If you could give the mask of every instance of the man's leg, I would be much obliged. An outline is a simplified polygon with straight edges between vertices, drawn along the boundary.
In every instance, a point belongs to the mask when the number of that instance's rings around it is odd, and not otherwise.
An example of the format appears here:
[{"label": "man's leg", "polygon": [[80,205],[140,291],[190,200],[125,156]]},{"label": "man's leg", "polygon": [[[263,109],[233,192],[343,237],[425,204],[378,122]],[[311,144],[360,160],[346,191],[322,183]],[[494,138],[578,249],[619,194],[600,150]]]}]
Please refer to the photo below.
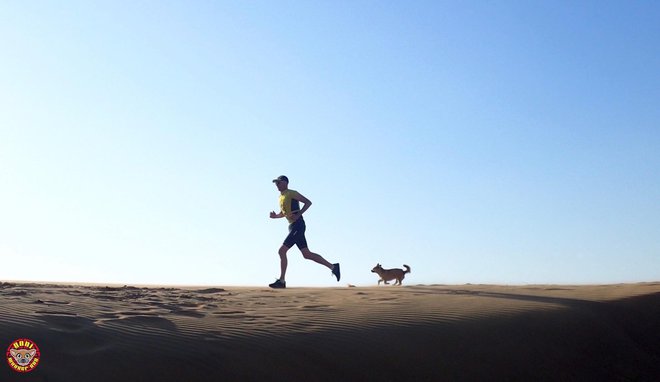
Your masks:
[{"label": "man's leg", "polygon": [[283,282],[285,282],[285,276],[288,264],[287,253],[289,249],[286,245],[282,245],[279,250],[278,252],[280,257],[281,264],[281,272],[279,280]]},{"label": "man's leg", "polygon": [[338,282],[340,279],[340,269],[339,264],[333,264],[324,259],[323,257],[318,254],[314,253],[309,250],[305,236],[305,227],[303,224],[301,231],[296,234],[295,238],[295,242],[298,247],[302,253],[304,258],[315,262],[325,266],[331,270],[333,275],[337,278]]},{"label": "man's leg", "polygon": [[324,265],[330,269],[331,270],[333,269],[333,265],[318,254],[312,252],[306,247],[302,249],[301,250],[304,258],[318,263]]},{"label": "man's leg", "polygon": [[338,282],[340,279],[340,266],[338,263],[334,264],[330,263],[318,254],[311,252],[307,247],[303,247],[301,251],[305,259],[311,260],[323,265],[327,267],[331,270],[333,275],[337,278]]}]

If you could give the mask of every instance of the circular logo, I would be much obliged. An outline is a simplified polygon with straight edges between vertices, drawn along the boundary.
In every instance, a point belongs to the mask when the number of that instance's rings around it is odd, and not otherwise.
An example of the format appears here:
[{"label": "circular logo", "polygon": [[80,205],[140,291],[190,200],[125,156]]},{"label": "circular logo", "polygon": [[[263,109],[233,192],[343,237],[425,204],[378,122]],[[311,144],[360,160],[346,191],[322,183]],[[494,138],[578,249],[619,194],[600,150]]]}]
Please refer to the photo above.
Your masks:
[{"label": "circular logo", "polygon": [[40,361],[40,350],[34,341],[27,339],[17,339],[9,345],[6,354],[7,363],[8,363],[11,369],[17,372],[26,373],[35,369]]}]

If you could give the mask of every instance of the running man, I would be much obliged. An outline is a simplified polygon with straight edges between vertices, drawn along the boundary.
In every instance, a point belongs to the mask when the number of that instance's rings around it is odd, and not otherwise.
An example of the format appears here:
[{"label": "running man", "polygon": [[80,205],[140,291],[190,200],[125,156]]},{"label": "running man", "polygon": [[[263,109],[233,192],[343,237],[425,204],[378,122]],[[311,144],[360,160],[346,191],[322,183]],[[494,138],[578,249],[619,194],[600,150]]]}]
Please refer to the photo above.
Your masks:
[{"label": "running man", "polygon": [[[289,179],[286,176],[282,175],[273,180],[280,194],[279,200],[280,208],[279,214],[271,210],[270,215],[271,220],[285,217],[289,223],[289,233],[279,250],[279,254],[281,263],[281,273],[279,278],[273,283],[268,285],[272,288],[286,288],[285,276],[288,263],[287,258],[287,252],[294,244],[297,245],[304,258],[321,264],[329,268],[338,281],[340,280],[340,267],[338,263],[332,264],[319,255],[309,250],[305,236],[305,231],[306,227],[302,216],[309,208],[312,204],[311,201],[296,191],[288,188]],[[300,203],[304,205],[300,209]]]}]

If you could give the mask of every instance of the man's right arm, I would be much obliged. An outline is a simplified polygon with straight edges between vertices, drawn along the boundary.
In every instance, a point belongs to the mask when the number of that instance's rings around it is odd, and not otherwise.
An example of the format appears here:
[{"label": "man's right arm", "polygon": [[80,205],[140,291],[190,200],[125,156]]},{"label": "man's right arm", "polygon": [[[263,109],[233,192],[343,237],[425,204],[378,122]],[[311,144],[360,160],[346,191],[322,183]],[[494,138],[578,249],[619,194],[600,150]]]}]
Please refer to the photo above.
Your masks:
[{"label": "man's right arm", "polygon": [[271,211],[270,214],[270,218],[272,219],[283,218],[285,216],[284,213],[280,212],[281,213],[276,213],[273,211]]}]

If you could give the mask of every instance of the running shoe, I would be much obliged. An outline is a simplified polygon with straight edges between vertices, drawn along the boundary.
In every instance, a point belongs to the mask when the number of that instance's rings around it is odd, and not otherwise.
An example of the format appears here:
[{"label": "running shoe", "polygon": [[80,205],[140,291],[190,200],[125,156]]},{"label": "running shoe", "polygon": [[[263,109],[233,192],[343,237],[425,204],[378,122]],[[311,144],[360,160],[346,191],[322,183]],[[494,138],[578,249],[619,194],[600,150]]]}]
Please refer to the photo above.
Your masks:
[{"label": "running shoe", "polygon": [[269,284],[269,287],[276,289],[281,288],[286,288],[286,282],[280,281],[282,280],[277,279],[274,283]]},{"label": "running shoe", "polygon": [[340,281],[340,267],[339,263],[335,263],[337,264],[333,264],[332,274],[336,277],[338,282]]}]

